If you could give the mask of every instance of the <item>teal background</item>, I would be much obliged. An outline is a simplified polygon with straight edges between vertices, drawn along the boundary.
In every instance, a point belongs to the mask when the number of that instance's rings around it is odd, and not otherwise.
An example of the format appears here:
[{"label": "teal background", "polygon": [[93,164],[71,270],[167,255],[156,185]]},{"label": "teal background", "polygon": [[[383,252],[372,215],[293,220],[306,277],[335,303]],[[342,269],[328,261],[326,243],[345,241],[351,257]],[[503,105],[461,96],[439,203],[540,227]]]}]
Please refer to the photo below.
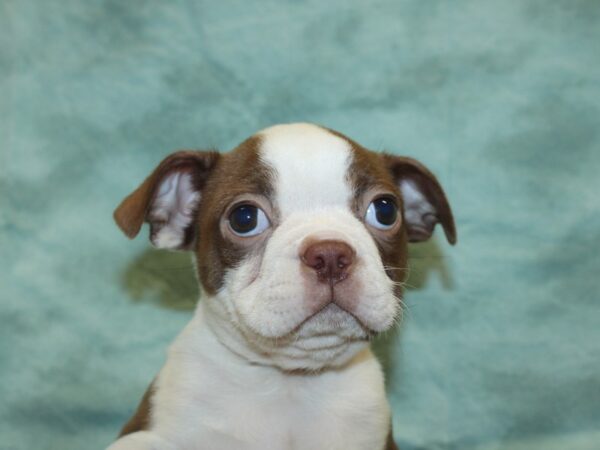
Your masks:
[{"label": "teal background", "polygon": [[412,247],[407,311],[401,331],[387,334],[377,345],[386,367],[396,438],[402,449],[557,450],[600,449],[600,180],[600,2],[596,1],[264,1],[2,1],[0,11],[0,449],[103,449],[112,439],[163,362],[166,347],[190,317],[197,293],[188,255],[151,250],[145,235],[129,243],[112,223],[112,210],[166,154],[175,149],[215,147],[226,151],[260,128],[280,122],[311,121],[339,130],[367,146],[417,157],[439,176],[455,212],[459,237],[457,247],[448,246],[439,230],[431,242]]}]

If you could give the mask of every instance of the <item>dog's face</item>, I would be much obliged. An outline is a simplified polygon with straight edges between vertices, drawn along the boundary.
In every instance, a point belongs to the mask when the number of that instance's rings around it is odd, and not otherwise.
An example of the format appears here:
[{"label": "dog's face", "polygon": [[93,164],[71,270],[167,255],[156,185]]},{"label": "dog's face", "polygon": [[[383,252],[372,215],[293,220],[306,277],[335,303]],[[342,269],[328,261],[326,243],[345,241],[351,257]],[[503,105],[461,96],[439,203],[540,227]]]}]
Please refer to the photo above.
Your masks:
[{"label": "dog's face", "polygon": [[442,189],[433,175],[419,163],[411,159],[371,152],[338,133],[308,123],[274,126],[258,133],[229,153],[201,152],[177,152],[165,159],[140,187],[124,200],[115,213],[116,221],[128,236],[135,237],[144,221],[150,222],[152,244],[162,248],[193,250],[196,256],[198,274],[207,297],[208,320],[225,342],[252,360],[276,365],[284,369],[315,369],[342,364],[363,347],[370,337],[391,327],[400,314],[401,283],[406,275],[407,242],[429,239],[436,223],[441,223],[450,242],[455,243],[455,229],[451,211]]}]

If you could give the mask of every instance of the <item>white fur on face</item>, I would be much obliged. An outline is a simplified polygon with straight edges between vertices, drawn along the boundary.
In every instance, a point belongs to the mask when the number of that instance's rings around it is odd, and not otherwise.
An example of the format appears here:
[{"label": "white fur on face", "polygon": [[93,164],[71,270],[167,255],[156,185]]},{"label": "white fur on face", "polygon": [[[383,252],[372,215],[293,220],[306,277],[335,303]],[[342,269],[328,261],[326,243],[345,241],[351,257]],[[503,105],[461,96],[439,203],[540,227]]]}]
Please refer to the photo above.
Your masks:
[{"label": "white fur on face", "polygon": [[[353,193],[348,175],[353,153],[348,142],[314,125],[296,124],[272,127],[262,132],[261,160],[272,169],[274,177],[274,205],[279,211],[279,223],[268,240],[262,254],[249,257],[227,274],[223,290],[213,299],[208,300],[209,305],[222,319],[220,337],[239,353],[256,353],[249,358],[289,369],[316,369],[343,364],[364,347],[370,334],[390,328],[400,311],[393,284],[386,274],[375,242],[365,226],[350,209]],[[334,288],[336,303],[323,307],[331,296],[331,287],[307,277],[299,255],[302,244],[307,238],[340,240],[352,246],[356,253],[353,273]]]},{"label": "white fur on face", "polygon": [[293,212],[320,209],[331,207],[348,205],[352,195],[352,190],[347,178],[348,168],[352,161],[351,147],[347,141],[317,126],[309,124],[276,125],[257,134],[262,138],[261,160],[276,171],[274,187],[276,202],[283,220]]}]

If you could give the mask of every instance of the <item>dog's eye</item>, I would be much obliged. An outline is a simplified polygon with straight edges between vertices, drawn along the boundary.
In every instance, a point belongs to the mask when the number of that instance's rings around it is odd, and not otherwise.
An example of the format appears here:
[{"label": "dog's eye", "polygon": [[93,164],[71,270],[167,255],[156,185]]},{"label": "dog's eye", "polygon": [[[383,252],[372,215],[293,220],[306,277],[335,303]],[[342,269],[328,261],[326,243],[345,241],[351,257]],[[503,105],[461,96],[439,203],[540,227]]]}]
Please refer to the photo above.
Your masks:
[{"label": "dog's eye", "polygon": [[269,222],[264,212],[259,208],[251,204],[243,204],[237,207],[229,214],[229,225],[233,232],[238,235],[244,237],[248,237],[257,235],[261,233],[269,227]]},{"label": "dog's eye", "polygon": [[376,228],[383,230],[391,229],[396,222],[398,215],[398,209],[393,199],[389,197],[381,197],[371,202],[365,214],[365,219],[368,224]]}]

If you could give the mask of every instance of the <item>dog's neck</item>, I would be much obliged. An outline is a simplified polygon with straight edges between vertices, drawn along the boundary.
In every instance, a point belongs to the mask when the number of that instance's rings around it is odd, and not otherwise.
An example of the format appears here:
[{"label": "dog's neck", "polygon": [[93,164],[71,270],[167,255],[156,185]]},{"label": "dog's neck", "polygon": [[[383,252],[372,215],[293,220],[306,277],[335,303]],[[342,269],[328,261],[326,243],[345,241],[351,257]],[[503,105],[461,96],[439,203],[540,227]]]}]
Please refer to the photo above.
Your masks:
[{"label": "dog's neck", "polygon": [[[165,434],[160,437],[175,444],[171,448],[196,448],[200,445],[216,449],[241,448],[252,450],[272,448],[282,449],[292,447],[301,449],[333,448],[353,450],[383,448],[390,421],[389,409],[386,404],[382,370],[368,346],[354,355],[348,363],[339,369],[330,368],[319,371],[283,371],[266,358],[264,362],[252,363],[248,358],[247,349],[243,342],[227,340],[225,344],[220,336],[225,332],[229,338],[229,331],[219,330],[213,313],[206,308],[210,298],[203,297],[193,318],[170,347],[168,363],[157,377],[152,420]],[[130,449],[136,438],[132,435],[132,440],[115,449]],[[149,437],[145,433],[140,439]]]}]

